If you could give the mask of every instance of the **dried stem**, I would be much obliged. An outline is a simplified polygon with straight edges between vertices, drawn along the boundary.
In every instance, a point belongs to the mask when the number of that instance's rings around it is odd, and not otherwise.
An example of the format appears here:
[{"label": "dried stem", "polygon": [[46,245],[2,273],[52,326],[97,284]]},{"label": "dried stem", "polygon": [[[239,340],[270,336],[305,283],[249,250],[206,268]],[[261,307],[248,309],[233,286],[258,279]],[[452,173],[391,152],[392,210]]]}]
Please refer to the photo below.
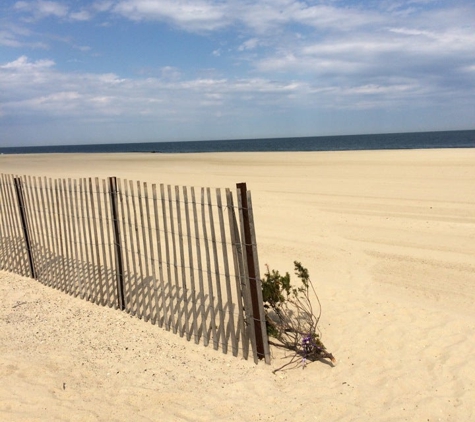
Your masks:
[{"label": "dried stem", "polygon": [[[266,320],[268,335],[277,339],[279,344],[271,343],[295,352],[289,362],[274,371],[274,373],[291,365],[306,367],[307,362],[324,359],[329,359],[335,363],[333,355],[327,351],[321,340],[321,334],[318,325],[322,312],[321,302],[309,277],[308,270],[302,266],[300,262],[294,261],[295,271],[302,285],[298,287],[291,286],[289,273],[283,276],[274,270],[270,271],[268,266],[265,277],[262,281],[264,304],[266,311]],[[312,306],[311,295],[315,297],[318,304],[318,315],[314,316],[314,311]]]}]

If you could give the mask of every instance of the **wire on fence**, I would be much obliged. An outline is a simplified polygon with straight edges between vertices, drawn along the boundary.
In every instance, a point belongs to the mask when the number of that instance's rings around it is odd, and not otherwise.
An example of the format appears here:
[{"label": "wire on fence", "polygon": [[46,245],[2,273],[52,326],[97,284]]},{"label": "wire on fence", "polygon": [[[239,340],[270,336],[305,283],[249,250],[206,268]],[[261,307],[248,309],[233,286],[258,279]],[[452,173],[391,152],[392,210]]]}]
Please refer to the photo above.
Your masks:
[{"label": "wire on fence", "polygon": [[239,183],[236,202],[230,190],[157,185],[110,178],[106,181],[97,178],[57,179],[0,175],[0,268],[35,278],[46,285],[99,304],[123,310],[195,341],[237,354],[239,349],[246,359],[252,350],[253,360],[263,359],[270,361],[265,325],[262,297],[256,296],[256,284],[259,280],[257,254],[250,195],[245,185]]}]

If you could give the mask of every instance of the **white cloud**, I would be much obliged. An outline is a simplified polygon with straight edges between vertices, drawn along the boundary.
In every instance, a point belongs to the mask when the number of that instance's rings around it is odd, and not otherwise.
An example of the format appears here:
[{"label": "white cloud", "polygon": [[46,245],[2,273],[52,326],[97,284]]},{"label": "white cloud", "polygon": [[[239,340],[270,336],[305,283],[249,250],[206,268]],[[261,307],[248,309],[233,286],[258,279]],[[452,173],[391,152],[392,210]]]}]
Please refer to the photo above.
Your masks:
[{"label": "white cloud", "polygon": [[0,20],[0,46],[10,47],[15,48],[23,48],[21,47],[34,48],[45,49],[47,48],[46,44],[42,42],[37,40],[34,33],[23,25],[19,25],[12,22],[6,22]]},{"label": "white cloud", "polygon": [[73,9],[68,5],[63,2],[46,0],[38,0],[34,1],[20,1],[16,2],[13,8],[15,11],[21,13],[25,16],[23,20],[28,21],[35,21],[50,17],[55,17],[62,20],[81,21],[86,21],[90,20],[98,13],[107,11],[111,6],[112,2],[101,2],[77,9]]},{"label": "white cloud", "polygon": [[78,21],[87,21],[91,19],[93,15],[89,11],[85,10],[80,10],[82,11],[74,12],[70,13],[69,17],[73,20]]},{"label": "white cloud", "polygon": [[34,1],[19,1],[15,4],[14,8],[18,11],[31,13],[37,19],[46,17],[50,16],[61,17],[65,17],[68,12],[68,7],[61,3],[52,1],[42,0],[38,0]]},{"label": "white cloud", "polygon": [[0,69],[13,69],[22,72],[40,69],[49,68],[55,65],[54,61],[46,59],[44,60],[39,60],[34,62],[30,62],[26,56],[21,56],[16,60],[12,62],[7,63],[4,65],[0,65]]},{"label": "white cloud", "polygon": [[249,39],[243,43],[238,47],[238,51],[252,50],[258,47],[259,45],[259,39],[257,38],[253,38]]},{"label": "white cloud", "polygon": [[166,21],[178,26],[188,31],[213,30],[226,26],[229,22],[229,16],[226,15],[226,7],[220,4],[215,4],[211,2],[191,0],[121,0],[113,8],[114,12],[119,14],[126,18],[139,21],[146,20]]}]

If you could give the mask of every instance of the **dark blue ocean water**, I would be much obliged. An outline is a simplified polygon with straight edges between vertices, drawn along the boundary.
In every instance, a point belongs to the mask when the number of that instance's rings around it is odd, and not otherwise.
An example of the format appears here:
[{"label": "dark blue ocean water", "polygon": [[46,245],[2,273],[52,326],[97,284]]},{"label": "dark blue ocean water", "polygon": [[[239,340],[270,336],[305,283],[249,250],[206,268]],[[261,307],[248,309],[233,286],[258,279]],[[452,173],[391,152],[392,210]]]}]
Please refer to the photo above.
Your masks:
[{"label": "dark blue ocean water", "polygon": [[410,149],[451,148],[475,148],[475,130],[460,131],[426,132],[360,135],[280,138],[206,141],[174,142],[135,143],[120,143],[80,145],[65,145],[30,147],[16,147],[0,148],[0,153],[11,154],[36,153],[99,153],[132,152],[181,153],[212,152],[242,152],[265,151],[334,151],[359,150]]}]

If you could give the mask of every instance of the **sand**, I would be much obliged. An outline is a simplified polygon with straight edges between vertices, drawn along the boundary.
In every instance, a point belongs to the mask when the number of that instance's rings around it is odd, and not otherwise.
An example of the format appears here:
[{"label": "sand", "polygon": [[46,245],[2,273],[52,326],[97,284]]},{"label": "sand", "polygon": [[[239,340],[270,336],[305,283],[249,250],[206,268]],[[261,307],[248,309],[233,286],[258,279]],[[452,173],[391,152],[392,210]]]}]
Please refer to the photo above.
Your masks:
[{"label": "sand", "polygon": [[266,264],[281,271],[292,271],[292,261],[299,260],[308,268],[324,309],[320,325],[324,343],[339,361],[335,367],[316,361],[305,368],[271,373],[289,359],[274,348],[272,365],[256,364],[193,343],[119,311],[103,308],[48,288],[35,281],[0,271],[0,421],[316,421],[471,421],[475,416],[475,149],[436,150],[284,153],[57,155],[0,156],[0,172],[53,177],[115,176],[158,183],[233,188],[237,182],[246,182],[253,195],[261,272]]}]

